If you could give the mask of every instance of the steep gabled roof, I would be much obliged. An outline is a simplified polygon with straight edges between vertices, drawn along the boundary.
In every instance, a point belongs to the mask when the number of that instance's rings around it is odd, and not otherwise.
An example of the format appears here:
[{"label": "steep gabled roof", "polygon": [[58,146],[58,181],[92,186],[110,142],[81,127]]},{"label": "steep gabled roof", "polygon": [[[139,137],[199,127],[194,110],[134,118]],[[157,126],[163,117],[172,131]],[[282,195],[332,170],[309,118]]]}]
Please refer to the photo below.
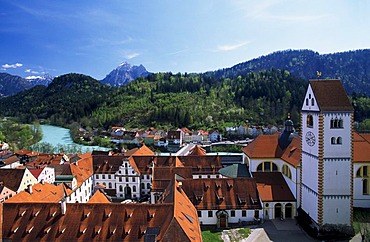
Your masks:
[{"label": "steep gabled roof", "polygon": [[271,201],[289,201],[293,202],[296,201],[291,191],[285,181],[282,174],[279,172],[252,172],[253,177],[256,179],[257,184],[257,188],[262,201],[264,202]]},{"label": "steep gabled roof", "polygon": [[354,109],[340,80],[310,80],[310,84],[312,88],[315,97],[321,111],[353,111]]},{"label": "steep gabled roof", "polygon": [[205,149],[202,148],[198,145],[196,145],[196,146],[192,148],[189,152],[189,156],[206,156],[206,152]]},{"label": "steep gabled roof", "polygon": [[154,157],[155,156],[130,156],[132,157],[128,158],[130,164],[138,174],[138,175],[147,174],[151,174],[151,167]]},{"label": "steep gabled roof", "polygon": [[153,156],[156,154],[151,150],[144,144],[144,145],[137,150],[134,154],[131,155],[133,156]]},{"label": "steep gabled roof", "polygon": [[17,192],[21,184],[21,182],[25,172],[25,169],[0,169],[0,181],[2,181],[4,186],[8,187],[11,190],[15,192]]},{"label": "steep gabled roof", "polygon": [[109,199],[102,191],[98,190],[94,193],[94,194],[89,200],[87,203],[111,203],[111,201]]}]

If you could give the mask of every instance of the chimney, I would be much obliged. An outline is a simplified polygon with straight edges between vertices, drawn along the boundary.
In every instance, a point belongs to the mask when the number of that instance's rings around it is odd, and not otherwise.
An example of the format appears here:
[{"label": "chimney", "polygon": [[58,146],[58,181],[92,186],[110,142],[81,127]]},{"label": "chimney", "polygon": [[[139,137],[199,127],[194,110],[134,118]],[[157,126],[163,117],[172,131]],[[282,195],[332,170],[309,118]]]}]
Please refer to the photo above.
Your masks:
[{"label": "chimney", "polygon": [[32,185],[28,185],[27,188],[28,193],[31,194],[32,194]]},{"label": "chimney", "polygon": [[67,210],[66,206],[66,202],[65,199],[62,199],[61,204],[61,214],[64,215],[66,214],[66,208]]}]

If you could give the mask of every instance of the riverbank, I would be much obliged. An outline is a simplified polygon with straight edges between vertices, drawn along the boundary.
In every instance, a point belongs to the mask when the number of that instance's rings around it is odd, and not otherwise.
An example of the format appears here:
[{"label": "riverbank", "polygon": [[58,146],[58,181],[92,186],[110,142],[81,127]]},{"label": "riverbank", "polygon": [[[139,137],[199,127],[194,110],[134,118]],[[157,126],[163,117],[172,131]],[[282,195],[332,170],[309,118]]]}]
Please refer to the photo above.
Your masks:
[{"label": "riverbank", "polygon": [[40,125],[40,127],[43,135],[41,141],[36,144],[49,144],[54,147],[58,148],[62,148],[70,147],[76,150],[76,149],[82,153],[90,152],[94,150],[109,150],[110,148],[103,147],[99,146],[91,146],[79,144],[75,143],[72,138],[69,129],[57,126],[46,124]]}]

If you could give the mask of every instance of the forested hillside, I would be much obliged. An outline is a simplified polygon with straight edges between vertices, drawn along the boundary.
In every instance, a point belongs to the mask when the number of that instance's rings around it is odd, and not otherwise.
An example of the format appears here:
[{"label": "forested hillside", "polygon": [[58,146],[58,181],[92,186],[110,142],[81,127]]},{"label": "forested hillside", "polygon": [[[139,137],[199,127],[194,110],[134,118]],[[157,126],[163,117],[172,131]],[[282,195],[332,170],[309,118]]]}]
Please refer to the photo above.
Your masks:
[{"label": "forested hillside", "polygon": [[101,125],[107,125],[120,124],[133,127],[150,126],[167,126],[178,127],[187,126],[191,128],[221,128],[228,122],[235,124],[240,124],[248,122],[261,124],[276,123],[282,123],[290,111],[295,122],[299,122],[298,115],[307,82],[296,78],[286,71],[275,70],[253,73],[235,78],[217,79],[197,74],[182,74],[160,73],[150,75],[146,78],[141,78],[117,90],[110,100],[93,112],[92,119]]},{"label": "forested hillside", "polygon": [[126,86],[118,89],[112,89],[87,76],[76,74],[68,74],[57,78],[47,87],[39,86],[10,97],[2,99],[0,106],[0,114],[4,116],[18,116],[25,122],[30,122],[35,119],[48,119],[52,124],[64,125],[79,121],[83,126],[98,127],[108,127],[112,125],[124,125],[128,127],[146,127],[150,126],[163,127],[173,127],[188,126],[192,128],[221,128],[228,122],[239,124],[248,122],[261,124],[276,123],[281,123],[285,120],[287,113],[291,111],[294,122],[298,122],[298,111],[300,107],[306,86],[306,81],[298,79],[286,71],[278,70],[272,70],[253,73],[235,78],[217,79],[197,74],[183,74],[159,73],[140,78]]},{"label": "forested hillside", "polygon": [[245,62],[236,65],[230,68],[223,69],[213,72],[206,73],[208,76],[218,78],[236,77],[240,75],[244,75],[252,71],[267,70],[273,68],[287,70],[292,74],[304,80],[317,79],[317,71],[321,72],[321,79],[341,79],[346,91],[350,96],[354,92],[359,93],[363,93],[370,97],[370,49],[359,50],[320,55],[319,53],[309,50],[290,50],[280,51]]},{"label": "forested hillside", "polygon": [[2,116],[10,116],[19,117],[23,122],[30,123],[34,120],[39,119],[48,119],[51,123],[59,125],[65,125],[74,121],[78,121],[85,117],[90,116],[91,112],[97,108],[106,99],[107,95],[111,92],[111,88],[88,76],[80,74],[67,74],[54,79],[52,83],[48,87],[44,86],[37,86],[31,89],[23,91],[13,96],[1,99],[0,106]]}]

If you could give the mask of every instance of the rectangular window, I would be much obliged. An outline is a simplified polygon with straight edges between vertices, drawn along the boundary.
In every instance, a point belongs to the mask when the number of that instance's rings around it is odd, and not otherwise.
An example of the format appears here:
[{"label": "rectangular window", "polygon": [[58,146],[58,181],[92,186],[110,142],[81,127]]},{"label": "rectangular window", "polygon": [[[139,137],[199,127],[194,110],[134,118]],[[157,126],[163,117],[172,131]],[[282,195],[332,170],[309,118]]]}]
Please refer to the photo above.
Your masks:
[{"label": "rectangular window", "polygon": [[259,217],[259,210],[255,210],[254,218],[258,219]]},{"label": "rectangular window", "polygon": [[208,217],[213,217],[213,211],[208,211]]},{"label": "rectangular window", "polygon": [[231,210],[230,216],[233,217],[235,217],[235,210]]},{"label": "rectangular window", "polygon": [[103,173],[102,178],[103,179],[105,179],[105,175]]},{"label": "rectangular window", "polygon": [[202,217],[202,211],[199,210],[197,211],[198,217]]},{"label": "rectangular window", "polygon": [[242,217],[246,217],[247,213],[246,214],[246,210],[242,210]]}]

